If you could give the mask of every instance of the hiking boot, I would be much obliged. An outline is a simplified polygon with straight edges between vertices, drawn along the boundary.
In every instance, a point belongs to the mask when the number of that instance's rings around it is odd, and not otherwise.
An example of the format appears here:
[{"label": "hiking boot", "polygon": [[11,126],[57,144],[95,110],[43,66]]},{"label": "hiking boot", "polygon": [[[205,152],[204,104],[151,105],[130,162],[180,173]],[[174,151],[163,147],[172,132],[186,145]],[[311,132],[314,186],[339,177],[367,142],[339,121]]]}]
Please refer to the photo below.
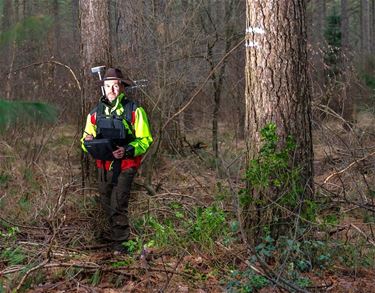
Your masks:
[{"label": "hiking boot", "polygon": [[113,254],[116,255],[121,255],[128,254],[128,252],[127,248],[122,245],[123,242],[115,242],[112,246]]}]

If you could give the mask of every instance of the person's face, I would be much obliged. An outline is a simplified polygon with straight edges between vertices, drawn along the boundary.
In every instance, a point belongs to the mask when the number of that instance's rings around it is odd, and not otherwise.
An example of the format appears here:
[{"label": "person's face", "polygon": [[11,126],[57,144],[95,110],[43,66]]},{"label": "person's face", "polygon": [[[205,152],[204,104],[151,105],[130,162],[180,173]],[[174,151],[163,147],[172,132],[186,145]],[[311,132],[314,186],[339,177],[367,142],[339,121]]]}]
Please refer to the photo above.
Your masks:
[{"label": "person's face", "polygon": [[113,100],[117,98],[117,97],[123,90],[123,86],[120,80],[107,80],[105,81],[104,82],[104,87],[106,96],[108,99],[108,100],[112,102]]}]

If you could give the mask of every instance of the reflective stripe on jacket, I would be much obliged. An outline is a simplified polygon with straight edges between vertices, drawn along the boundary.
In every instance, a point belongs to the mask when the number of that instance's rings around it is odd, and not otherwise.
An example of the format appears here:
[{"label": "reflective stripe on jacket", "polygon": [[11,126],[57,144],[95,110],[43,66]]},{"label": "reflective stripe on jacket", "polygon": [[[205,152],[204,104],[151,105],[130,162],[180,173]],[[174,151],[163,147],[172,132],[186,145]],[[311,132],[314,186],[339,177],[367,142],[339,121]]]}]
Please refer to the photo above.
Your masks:
[{"label": "reflective stripe on jacket", "polygon": [[[121,171],[133,167],[137,168],[141,165],[142,156],[148,149],[153,141],[146,112],[142,107],[137,106],[131,113],[131,125],[128,124],[125,119],[123,121],[124,127],[136,137],[131,143],[128,143],[134,147],[134,158],[123,159],[121,163]],[[82,148],[86,153],[87,151],[83,143],[86,136],[90,134],[96,137],[97,132],[96,119],[98,106],[96,107],[88,114],[84,133],[81,139],[81,144]],[[111,107],[105,105],[105,114],[109,115],[115,111],[117,115],[122,115],[124,111],[124,107],[121,103],[122,99],[126,99],[125,95],[122,93],[113,101],[114,105]],[[97,168],[105,168],[106,170],[110,170],[113,161],[105,161],[103,167],[103,161],[96,160]]]}]

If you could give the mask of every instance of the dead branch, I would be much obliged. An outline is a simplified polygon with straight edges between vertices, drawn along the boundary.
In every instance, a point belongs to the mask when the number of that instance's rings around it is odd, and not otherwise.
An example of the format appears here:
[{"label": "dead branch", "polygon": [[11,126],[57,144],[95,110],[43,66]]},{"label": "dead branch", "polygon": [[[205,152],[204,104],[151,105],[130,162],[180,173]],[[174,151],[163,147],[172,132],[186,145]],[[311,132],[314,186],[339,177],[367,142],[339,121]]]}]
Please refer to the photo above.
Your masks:
[{"label": "dead branch", "polygon": [[41,227],[31,226],[23,225],[16,223],[10,221],[1,216],[0,215],[0,220],[5,222],[15,227],[24,228],[24,229],[39,230],[49,230],[49,229],[45,227]]},{"label": "dead branch", "polygon": [[360,233],[366,240],[367,241],[372,245],[375,247],[375,242],[368,237],[360,228],[353,224],[350,224],[351,228],[352,227]]},{"label": "dead branch", "polygon": [[[163,263],[163,267],[166,273],[166,276],[167,280],[163,287],[158,291],[160,292],[164,292],[167,288],[171,280],[172,280],[173,274],[170,277],[168,273],[167,273],[168,271],[165,265],[163,257],[162,256]],[[183,254],[176,263],[173,269],[173,270],[175,273],[179,265],[183,259],[185,255]]]},{"label": "dead branch", "polygon": [[353,131],[352,127],[350,125],[349,121],[345,120],[342,116],[333,110],[333,109],[326,105],[319,104],[312,102],[312,106],[331,116],[340,120],[344,123],[349,127],[351,131]]},{"label": "dead branch", "polygon": [[47,60],[49,61],[44,61],[40,62],[32,63],[25,66],[20,67],[14,70],[7,73],[6,74],[14,73],[20,71],[34,66],[38,66],[48,64],[55,64],[63,67],[67,69],[73,77],[79,91],[83,90],[82,89],[79,81],[76,75],[71,67],[61,62],[54,60]]},{"label": "dead branch", "polygon": [[169,118],[164,124],[161,129],[162,132],[170,122],[176,117],[186,110],[191,103],[192,103],[195,98],[201,91],[205,85],[218,68],[226,59],[229,55],[239,47],[245,40],[245,38],[244,38],[238,43],[226,54],[224,56],[215,66],[208,75],[201,85],[195,92],[184,106],[178,111]]},{"label": "dead branch", "polygon": [[366,156],[354,161],[346,167],[343,169],[337,172],[333,173],[327,177],[324,181],[324,184],[328,182],[332,177],[343,173],[349,169],[356,164],[360,163],[359,162],[364,160],[374,155],[375,155],[375,151],[367,155]]},{"label": "dead branch", "polygon": [[[48,260],[44,260],[42,263],[29,270],[30,271],[27,275],[37,270],[41,269],[60,268],[77,268],[87,270],[91,272],[92,271],[100,270],[102,272],[113,272],[122,274],[126,274],[126,272],[133,271],[144,271],[145,269],[144,267],[140,267],[136,266],[132,267],[126,266],[112,267],[108,267],[102,266],[98,264],[90,262],[84,263],[76,263],[58,262],[48,263]],[[162,273],[179,275],[193,280],[196,276],[186,273],[182,272],[178,272],[175,270],[165,269],[148,268],[149,271]],[[0,276],[2,276],[18,272],[23,270],[24,268],[23,266],[19,266],[15,268],[7,269],[0,271]]]},{"label": "dead branch", "polygon": [[44,267],[49,261],[48,259],[47,259],[43,261],[43,262],[27,271],[18,284],[15,290],[15,292],[18,292],[28,276],[32,273],[32,272]]}]

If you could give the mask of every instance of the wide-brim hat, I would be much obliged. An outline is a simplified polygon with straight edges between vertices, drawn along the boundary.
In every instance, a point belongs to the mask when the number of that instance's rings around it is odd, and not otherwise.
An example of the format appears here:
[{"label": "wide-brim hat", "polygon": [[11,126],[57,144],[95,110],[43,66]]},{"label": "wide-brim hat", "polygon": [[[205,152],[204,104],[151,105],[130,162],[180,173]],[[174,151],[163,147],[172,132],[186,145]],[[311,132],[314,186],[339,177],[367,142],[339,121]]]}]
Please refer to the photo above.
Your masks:
[{"label": "wide-brim hat", "polygon": [[117,68],[108,68],[105,73],[104,77],[103,78],[100,82],[102,84],[104,84],[104,81],[109,80],[118,80],[125,85],[125,87],[134,85],[134,82],[130,79],[128,77],[124,77],[124,76],[121,70]]}]

